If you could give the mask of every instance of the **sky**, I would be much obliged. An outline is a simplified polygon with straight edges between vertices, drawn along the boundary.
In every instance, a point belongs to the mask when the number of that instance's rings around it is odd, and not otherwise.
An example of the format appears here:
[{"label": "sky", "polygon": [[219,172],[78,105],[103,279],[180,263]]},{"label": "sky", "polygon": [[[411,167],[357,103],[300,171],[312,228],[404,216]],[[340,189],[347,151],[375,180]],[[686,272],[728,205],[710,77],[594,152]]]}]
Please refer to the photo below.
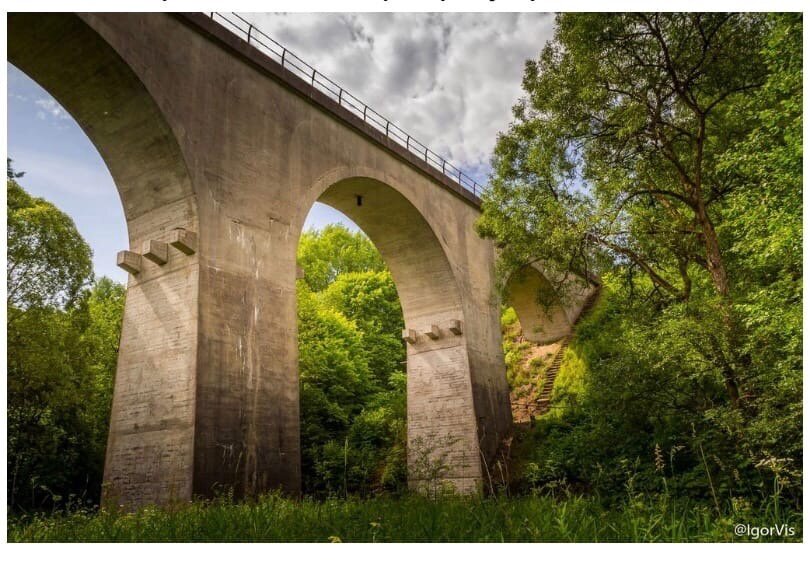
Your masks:
[{"label": "sky", "polygon": [[[512,107],[521,96],[521,82],[525,60],[536,57],[553,32],[553,16],[534,13],[448,13],[310,14],[242,14],[246,19],[440,155],[445,157],[484,185],[490,171],[489,162],[498,132],[508,129]],[[114,183],[99,153],[69,114],[52,97],[18,69],[8,63],[8,150],[15,169],[26,173],[19,183],[33,195],[44,197],[70,215],[93,250],[95,272],[126,284],[127,275],[115,266],[115,253],[128,247],[125,219]],[[348,218],[323,204],[315,204],[306,222],[309,229],[337,222],[357,228]]]}]

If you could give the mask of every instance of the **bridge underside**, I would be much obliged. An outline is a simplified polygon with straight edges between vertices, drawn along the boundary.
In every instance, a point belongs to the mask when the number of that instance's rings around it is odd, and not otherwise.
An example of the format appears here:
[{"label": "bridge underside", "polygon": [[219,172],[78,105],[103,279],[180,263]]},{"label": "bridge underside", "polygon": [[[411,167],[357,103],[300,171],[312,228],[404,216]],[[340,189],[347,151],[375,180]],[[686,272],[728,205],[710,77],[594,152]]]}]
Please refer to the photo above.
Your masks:
[{"label": "bridge underside", "polygon": [[214,494],[219,488],[232,488],[238,497],[278,488],[296,494],[300,491],[299,398],[295,282],[297,245],[306,215],[315,201],[323,201],[352,217],[377,245],[390,268],[402,302],[408,345],[408,428],[410,480],[415,489],[426,485],[418,463],[440,461],[450,467],[442,479],[464,493],[483,489],[485,471],[512,426],[500,333],[500,302],[495,290],[493,245],[477,237],[473,228],[480,209],[460,188],[352,119],[251,47],[199,15],[139,14],[9,14],[9,60],[48,90],[77,120],[107,163],[118,188],[127,220],[131,247],[118,260],[130,271],[105,468],[105,501],[134,506]]},{"label": "bridge underside", "polygon": [[513,307],[520,322],[524,337],[537,344],[544,345],[557,342],[570,333],[589,295],[594,291],[595,283],[549,271],[538,263],[532,263],[513,273],[506,285],[505,298],[507,303]]}]

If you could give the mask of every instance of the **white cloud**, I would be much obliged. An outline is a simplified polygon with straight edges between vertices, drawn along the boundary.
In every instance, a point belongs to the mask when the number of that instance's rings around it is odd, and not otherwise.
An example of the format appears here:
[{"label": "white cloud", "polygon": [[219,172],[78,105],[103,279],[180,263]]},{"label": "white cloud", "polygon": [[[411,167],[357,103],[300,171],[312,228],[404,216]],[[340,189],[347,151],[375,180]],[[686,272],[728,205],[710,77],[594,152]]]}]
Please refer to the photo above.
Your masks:
[{"label": "white cloud", "polygon": [[42,109],[37,112],[37,118],[44,120],[49,115],[60,120],[68,120],[72,118],[65,109],[57,102],[52,98],[42,98],[36,100],[34,103]]},{"label": "white cloud", "polygon": [[543,46],[553,33],[553,18],[550,14],[522,13],[412,14],[404,13],[308,14],[256,14],[244,15],[255,25],[435,151],[463,167],[469,173],[486,174],[498,131],[506,130],[512,118],[511,109],[522,94],[521,85],[525,61],[538,56]]}]

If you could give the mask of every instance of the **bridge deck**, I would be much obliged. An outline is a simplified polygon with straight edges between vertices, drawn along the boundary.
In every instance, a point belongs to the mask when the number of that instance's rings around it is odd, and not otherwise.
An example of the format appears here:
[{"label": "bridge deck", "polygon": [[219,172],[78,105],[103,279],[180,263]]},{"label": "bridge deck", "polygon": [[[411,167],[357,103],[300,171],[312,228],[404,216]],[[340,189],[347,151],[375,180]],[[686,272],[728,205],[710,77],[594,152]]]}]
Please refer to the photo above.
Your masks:
[{"label": "bridge deck", "polygon": [[294,93],[304,98],[310,103],[356,131],[372,142],[382,147],[420,172],[431,178],[436,184],[456,195],[473,207],[480,209],[481,199],[467,188],[421,158],[389,136],[353,113],[310,83],[301,78],[255,46],[202,13],[175,13],[174,16],[225,47],[235,55],[240,57],[257,69],[280,83]]}]

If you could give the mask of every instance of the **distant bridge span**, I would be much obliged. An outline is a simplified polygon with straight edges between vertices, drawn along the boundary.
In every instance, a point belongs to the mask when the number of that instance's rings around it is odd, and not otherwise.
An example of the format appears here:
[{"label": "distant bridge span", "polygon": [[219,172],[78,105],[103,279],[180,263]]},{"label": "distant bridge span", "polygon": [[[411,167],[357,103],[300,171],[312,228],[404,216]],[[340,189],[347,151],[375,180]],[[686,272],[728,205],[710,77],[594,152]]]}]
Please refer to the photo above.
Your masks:
[{"label": "distant bridge span", "polygon": [[[227,16],[140,13],[136,14],[9,14],[8,60],[46,88],[77,121],[100,152],[118,188],[127,221],[130,248],[118,255],[119,265],[130,271],[105,466],[105,499],[133,506],[214,494],[218,487],[232,487],[239,497],[278,488],[295,494],[300,491],[299,395],[296,316],[296,250],[306,216],[316,200],[333,206],[354,220],[380,249],[396,283],[406,324],[409,465],[413,465],[420,447],[433,448],[450,466],[443,478],[462,492],[480,491],[500,443],[510,433],[511,417],[500,333],[500,301],[496,291],[493,244],[476,236],[473,225],[479,215],[478,184],[320,74],[290,67],[285,49],[279,62],[263,35]],[[548,287],[537,269],[528,278],[533,287]],[[554,338],[567,318],[576,316],[555,314]],[[409,480],[417,490],[424,483],[413,466]],[[543,315],[533,311],[533,330],[542,332]],[[524,309],[532,307],[525,291],[514,290]],[[217,21],[248,35],[242,39]]]}]

